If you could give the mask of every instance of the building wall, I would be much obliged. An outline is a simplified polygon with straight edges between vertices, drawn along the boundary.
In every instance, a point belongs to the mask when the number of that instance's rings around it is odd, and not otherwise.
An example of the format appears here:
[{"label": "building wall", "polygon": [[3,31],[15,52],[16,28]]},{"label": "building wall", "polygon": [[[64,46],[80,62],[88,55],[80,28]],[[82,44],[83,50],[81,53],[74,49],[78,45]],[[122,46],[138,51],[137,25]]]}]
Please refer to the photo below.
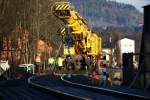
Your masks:
[{"label": "building wall", "polygon": [[102,49],[103,53],[106,53],[106,61],[110,62],[108,61],[110,61],[110,57],[111,49],[109,48],[104,48]]},{"label": "building wall", "polygon": [[[120,61],[122,65],[122,54],[125,53],[135,53],[135,41],[131,39],[125,38],[120,40],[119,39],[118,45],[119,43],[120,53]],[[135,62],[135,56],[133,59],[133,62]]]},{"label": "building wall", "polygon": [[[143,40],[141,46],[142,44],[141,49],[141,53],[150,53],[150,4],[144,7],[144,22],[143,31],[142,38]],[[146,54],[145,56],[144,54],[144,58],[145,62],[144,60],[145,64],[145,68],[147,68],[144,70],[149,71],[150,71],[150,55],[148,54]],[[141,61],[143,58],[143,57],[141,57]]]},{"label": "building wall", "polygon": [[126,53],[135,53],[135,41],[130,39],[124,38],[123,40],[122,38],[119,42],[120,50],[121,54]]}]

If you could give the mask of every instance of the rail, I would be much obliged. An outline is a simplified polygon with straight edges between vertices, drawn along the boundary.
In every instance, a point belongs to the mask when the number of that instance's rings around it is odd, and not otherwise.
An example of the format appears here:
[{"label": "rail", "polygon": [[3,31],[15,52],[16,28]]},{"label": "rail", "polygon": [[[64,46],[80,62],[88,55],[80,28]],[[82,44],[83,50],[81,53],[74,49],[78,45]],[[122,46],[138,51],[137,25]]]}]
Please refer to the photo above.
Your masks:
[{"label": "rail", "polygon": [[79,88],[81,88],[96,92],[102,93],[106,95],[111,95],[123,98],[127,99],[131,98],[129,99],[143,100],[150,100],[150,97],[146,97],[141,95],[130,93],[122,92],[114,90],[103,88],[96,87],[82,84],[76,83],[70,82],[72,81],[65,80],[65,78],[63,78],[67,75],[62,75],[64,76],[61,76],[62,81],[64,81],[64,83],[65,83],[72,86]]},{"label": "rail", "polygon": [[77,96],[67,93],[62,92],[58,90],[52,89],[50,87],[44,86],[38,84],[33,82],[35,79],[36,81],[36,76],[31,76],[33,77],[28,78],[28,84],[34,88],[40,90],[40,91],[48,93],[61,98],[61,100],[67,100],[65,99],[72,100],[87,100],[89,99],[85,98]]}]

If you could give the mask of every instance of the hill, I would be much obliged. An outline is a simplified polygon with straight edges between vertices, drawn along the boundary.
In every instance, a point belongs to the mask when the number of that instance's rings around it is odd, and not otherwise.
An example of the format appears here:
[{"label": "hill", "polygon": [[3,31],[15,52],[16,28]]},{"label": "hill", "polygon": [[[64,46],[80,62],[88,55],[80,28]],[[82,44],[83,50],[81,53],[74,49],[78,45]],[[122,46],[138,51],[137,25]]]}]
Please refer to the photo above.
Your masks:
[{"label": "hill", "polygon": [[106,0],[67,0],[70,2],[74,5],[76,10],[85,18],[89,21],[93,28],[94,27],[111,27],[109,26],[117,27],[121,27],[132,26],[136,27],[140,25],[139,24],[143,22],[142,19],[142,15],[134,6],[127,4],[120,3],[112,1]]}]

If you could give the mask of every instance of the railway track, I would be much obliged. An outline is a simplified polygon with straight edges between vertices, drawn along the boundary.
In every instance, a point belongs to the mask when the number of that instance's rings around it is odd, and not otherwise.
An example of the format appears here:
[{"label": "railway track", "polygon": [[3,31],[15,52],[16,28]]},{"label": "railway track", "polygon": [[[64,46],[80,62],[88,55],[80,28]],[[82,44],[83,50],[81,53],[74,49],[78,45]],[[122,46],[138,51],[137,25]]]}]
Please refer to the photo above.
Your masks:
[{"label": "railway track", "polygon": [[[106,100],[124,100],[121,98],[119,98],[115,96],[106,95],[99,93],[84,89],[80,88],[73,87],[69,85],[66,85],[61,79],[61,77],[57,76],[41,76],[43,77],[39,77],[32,80],[33,83],[37,85],[38,88],[38,85],[42,86],[43,89],[44,87],[46,92],[46,90],[52,92],[50,91],[54,90],[60,93],[64,93],[61,99],[65,99],[66,98],[71,99],[69,98],[76,100],[97,100],[101,99]],[[64,96],[65,98],[63,98]]]},{"label": "railway track", "polygon": [[0,100],[59,100],[61,99],[52,95],[47,94],[36,90],[30,87],[29,87],[27,79],[22,79],[20,80],[13,80],[0,82]]},{"label": "railway track", "polygon": [[[59,77],[61,76],[51,76],[45,75],[47,76],[37,76],[39,77],[33,76],[27,79],[16,80],[12,80],[8,81],[0,82],[0,100],[64,100],[68,99],[75,100],[97,100],[101,99],[106,100],[126,100],[128,96],[128,100],[129,99],[133,98],[140,99],[148,99],[150,98],[138,97],[132,95],[122,94],[120,93],[122,92],[111,91],[113,90],[107,89],[99,89],[96,87],[90,87],[87,85],[78,84],[80,83],[80,82],[77,84],[73,81],[69,79],[69,80],[64,77],[66,76]],[[84,81],[86,80],[81,80]],[[84,83],[86,82],[81,82]],[[124,95],[128,95],[126,96]]]},{"label": "railway track", "polygon": [[103,87],[101,86],[93,86],[86,76],[80,75],[74,75],[70,78],[69,78],[65,75],[64,75],[60,78],[68,85],[73,86],[75,87],[84,89],[92,91],[99,93],[106,94],[104,95],[109,95],[113,96],[111,95],[117,96],[123,99],[129,99],[144,100],[150,100],[150,92],[146,91],[142,91],[137,89],[130,89],[126,87],[120,86]]},{"label": "railway track", "polygon": [[[98,100],[99,94],[90,92],[90,91],[83,90],[81,89],[77,89],[73,87],[67,86],[63,83],[60,77],[50,76],[44,76],[42,77],[30,77],[27,81],[27,79],[16,80],[12,80],[0,82],[0,100],[64,100],[68,99],[77,100]],[[113,100],[117,100],[114,98],[108,97],[101,95],[101,98],[106,99]]]}]

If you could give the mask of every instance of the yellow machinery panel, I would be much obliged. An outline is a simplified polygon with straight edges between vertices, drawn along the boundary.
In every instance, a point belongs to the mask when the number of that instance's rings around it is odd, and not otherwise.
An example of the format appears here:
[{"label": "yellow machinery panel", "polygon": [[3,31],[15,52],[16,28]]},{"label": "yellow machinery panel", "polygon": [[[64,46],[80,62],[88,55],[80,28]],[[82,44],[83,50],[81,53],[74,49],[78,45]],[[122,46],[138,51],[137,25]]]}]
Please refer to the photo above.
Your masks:
[{"label": "yellow machinery panel", "polygon": [[87,47],[88,51],[87,54],[90,55],[94,55],[92,56],[97,55],[99,54],[100,51],[101,53],[101,45],[102,41],[101,43],[101,38],[99,37],[94,33],[90,33],[89,35],[88,33],[87,42]]},{"label": "yellow machinery panel", "polygon": [[74,47],[69,47],[69,48],[65,46],[64,47],[64,55],[75,55],[75,51]]}]

